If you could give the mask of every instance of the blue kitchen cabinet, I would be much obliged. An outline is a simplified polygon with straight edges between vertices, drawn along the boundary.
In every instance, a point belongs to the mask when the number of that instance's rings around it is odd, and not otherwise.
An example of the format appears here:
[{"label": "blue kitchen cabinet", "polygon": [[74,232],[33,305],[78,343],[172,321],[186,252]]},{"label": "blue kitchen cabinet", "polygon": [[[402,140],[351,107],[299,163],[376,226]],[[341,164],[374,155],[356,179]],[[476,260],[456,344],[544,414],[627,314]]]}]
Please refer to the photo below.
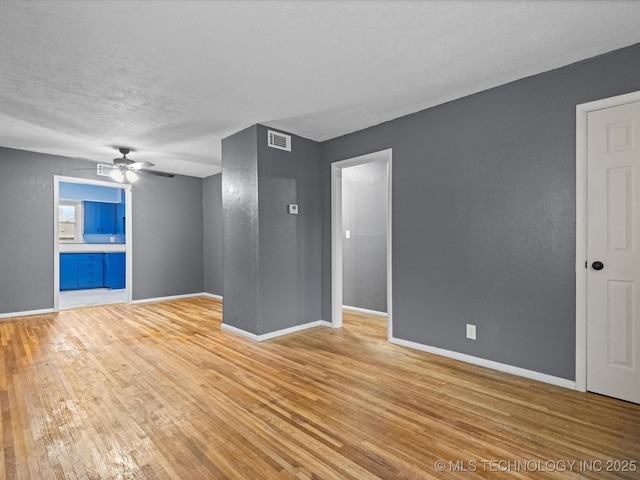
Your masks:
[{"label": "blue kitchen cabinet", "polygon": [[84,234],[116,234],[116,204],[110,203],[100,202],[84,201]]},{"label": "blue kitchen cabinet", "polygon": [[99,232],[99,212],[100,214],[99,205],[97,202],[93,202],[85,201],[83,204],[84,226],[83,234],[94,234]]},{"label": "blue kitchen cabinet", "polygon": [[115,205],[115,234],[125,234],[125,203],[122,202]]},{"label": "blue kitchen cabinet", "polygon": [[104,286],[104,254],[100,253],[79,253],[78,256],[78,289],[101,288]]},{"label": "blue kitchen cabinet", "polygon": [[125,234],[126,212],[126,196],[124,188],[121,192],[121,196],[120,203],[115,205],[115,234]]},{"label": "blue kitchen cabinet", "polygon": [[125,253],[106,253],[104,263],[104,286],[111,289],[123,289],[126,285]]},{"label": "blue kitchen cabinet", "polygon": [[124,252],[116,252],[112,253],[60,253],[60,290],[73,290],[99,288],[122,289],[126,287],[126,258]]},{"label": "blue kitchen cabinet", "polygon": [[60,290],[71,290],[78,289],[78,255],[71,253],[60,253]]},{"label": "blue kitchen cabinet", "polygon": [[100,233],[107,234],[116,234],[116,204],[108,203],[103,203],[100,208],[100,222],[99,226],[100,230]]}]

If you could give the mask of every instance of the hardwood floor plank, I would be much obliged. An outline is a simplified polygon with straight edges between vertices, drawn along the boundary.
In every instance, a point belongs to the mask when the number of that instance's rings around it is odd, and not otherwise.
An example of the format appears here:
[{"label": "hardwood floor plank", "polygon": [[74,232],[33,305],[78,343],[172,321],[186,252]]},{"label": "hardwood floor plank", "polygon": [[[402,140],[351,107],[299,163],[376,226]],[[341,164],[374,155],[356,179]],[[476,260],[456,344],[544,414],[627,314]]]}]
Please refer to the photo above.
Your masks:
[{"label": "hardwood floor plank", "polygon": [[[0,321],[0,477],[11,479],[428,479],[460,478],[583,479],[640,479],[640,406],[597,395],[580,393],[387,343],[385,319],[357,312],[345,312],[343,329],[315,328],[257,344],[221,329],[222,305],[217,299],[201,297],[137,305],[116,304]],[[606,460],[636,462],[636,471],[606,471]],[[545,467],[571,461],[584,462],[565,471]],[[437,461],[445,461],[443,472],[436,469]]]}]

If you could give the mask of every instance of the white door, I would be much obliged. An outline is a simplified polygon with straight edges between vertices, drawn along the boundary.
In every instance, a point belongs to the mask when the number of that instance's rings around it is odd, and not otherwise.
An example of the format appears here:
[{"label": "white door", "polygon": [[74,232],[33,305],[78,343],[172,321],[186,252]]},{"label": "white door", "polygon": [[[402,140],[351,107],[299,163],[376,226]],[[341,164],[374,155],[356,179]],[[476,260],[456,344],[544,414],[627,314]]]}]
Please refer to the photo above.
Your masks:
[{"label": "white door", "polygon": [[640,244],[640,101],[588,113],[588,159],[587,248],[588,256],[587,269],[587,390],[640,404]]}]

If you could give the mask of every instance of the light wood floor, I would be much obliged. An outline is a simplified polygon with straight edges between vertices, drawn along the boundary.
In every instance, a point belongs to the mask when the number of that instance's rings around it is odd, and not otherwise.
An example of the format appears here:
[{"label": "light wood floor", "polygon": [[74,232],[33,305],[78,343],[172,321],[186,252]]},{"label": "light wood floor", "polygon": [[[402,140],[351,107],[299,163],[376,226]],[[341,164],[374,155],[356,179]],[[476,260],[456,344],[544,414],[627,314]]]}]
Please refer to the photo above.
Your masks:
[{"label": "light wood floor", "polygon": [[[640,406],[592,394],[582,394],[386,343],[386,323],[361,314],[346,313],[342,330],[320,327],[258,344],[221,330],[221,303],[210,298],[195,298],[150,304],[98,306],[0,322],[0,380],[1,434],[0,476],[9,479],[281,479],[564,478],[640,478],[639,472],[618,472],[626,461],[640,462]],[[437,472],[437,460],[445,460],[444,472]]]}]

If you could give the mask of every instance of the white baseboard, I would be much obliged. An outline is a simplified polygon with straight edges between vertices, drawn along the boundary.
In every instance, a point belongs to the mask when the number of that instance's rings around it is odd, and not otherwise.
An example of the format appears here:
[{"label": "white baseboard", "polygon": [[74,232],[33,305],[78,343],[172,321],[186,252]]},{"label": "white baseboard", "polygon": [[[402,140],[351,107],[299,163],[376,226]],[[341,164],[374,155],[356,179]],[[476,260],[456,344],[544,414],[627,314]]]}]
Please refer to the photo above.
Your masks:
[{"label": "white baseboard", "polygon": [[17,317],[37,315],[52,313],[55,311],[52,307],[48,309],[44,309],[27,311],[7,313],[0,314],[0,319],[3,319]]},{"label": "white baseboard", "polygon": [[341,307],[346,310],[354,311],[374,315],[387,317],[389,315],[385,312],[377,311],[363,308],[345,305]]},{"label": "white baseboard", "polygon": [[185,294],[170,296],[150,298],[142,299],[132,300],[131,304],[137,304],[155,302],[170,300],[198,297],[205,295],[204,291],[199,293]]},{"label": "white baseboard", "polygon": [[222,329],[245,337],[257,342],[259,342],[285,335],[311,328],[322,326],[332,327],[331,323],[323,320],[319,320],[311,322],[264,334],[258,335],[224,323],[221,326]]},{"label": "white baseboard", "polygon": [[570,380],[526,369],[473,356],[426,345],[402,339],[391,337],[389,341],[395,344],[454,359],[480,366],[534,380],[574,390],[576,389],[576,382]]},{"label": "white baseboard", "polygon": [[219,300],[223,300],[223,296],[207,292],[204,292],[200,295],[204,296],[217,299]]}]

